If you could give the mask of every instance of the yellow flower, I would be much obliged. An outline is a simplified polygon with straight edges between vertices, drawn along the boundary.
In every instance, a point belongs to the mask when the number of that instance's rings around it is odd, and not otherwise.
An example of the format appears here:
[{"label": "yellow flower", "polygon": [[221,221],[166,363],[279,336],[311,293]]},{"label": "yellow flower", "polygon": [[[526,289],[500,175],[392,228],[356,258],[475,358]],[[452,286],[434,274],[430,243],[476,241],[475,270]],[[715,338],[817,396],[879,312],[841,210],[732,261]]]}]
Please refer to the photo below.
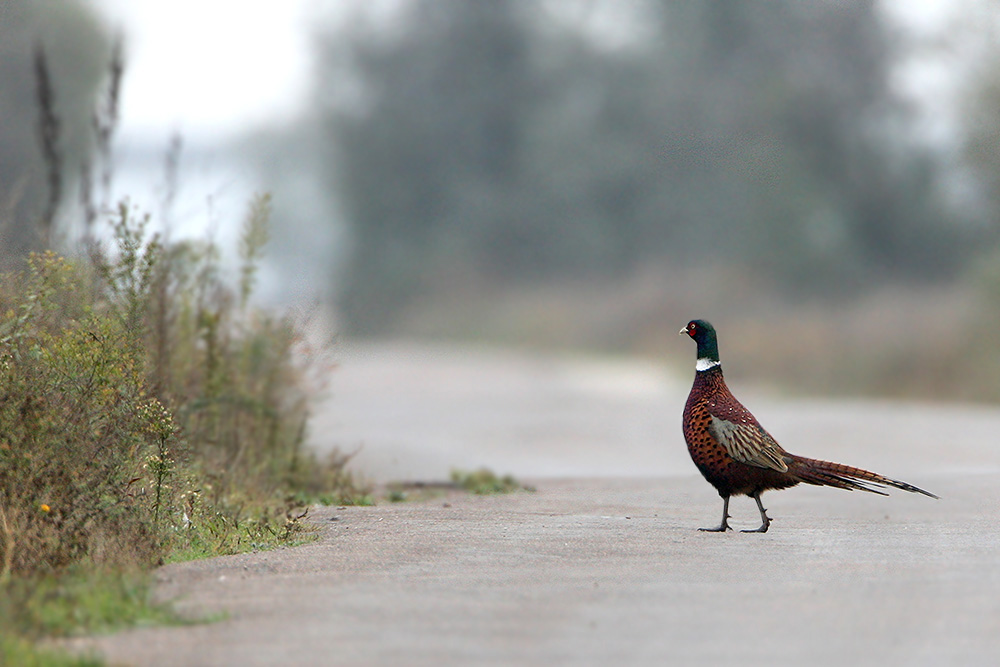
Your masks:
[{"label": "yellow flower", "polygon": [[51,511],[51,509],[49,505],[43,503],[43,504],[40,505],[40,510],[43,512],[47,513]]}]

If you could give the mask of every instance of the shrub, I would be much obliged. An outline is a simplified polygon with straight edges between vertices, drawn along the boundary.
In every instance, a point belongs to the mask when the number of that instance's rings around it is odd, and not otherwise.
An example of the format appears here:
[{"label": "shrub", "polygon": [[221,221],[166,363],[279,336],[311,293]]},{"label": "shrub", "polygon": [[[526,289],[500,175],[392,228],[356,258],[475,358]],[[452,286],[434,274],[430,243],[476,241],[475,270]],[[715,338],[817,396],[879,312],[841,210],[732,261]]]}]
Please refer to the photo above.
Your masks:
[{"label": "shrub", "polygon": [[306,505],[320,495],[351,495],[353,482],[342,456],[321,467],[303,447],[309,402],[315,393],[309,370],[316,357],[295,353],[301,337],[294,322],[250,306],[256,265],[267,237],[268,197],[252,202],[241,245],[238,286],[232,289],[225,280],[218,248],[209,243],[188,242],[168,244],[146,230],[148,220],[123,203],[111,221],[111,248],[92,243],[87,259],[69,260],[50,252],[31,256],[24,271],[5,275],[0,288],[0,580],[62,570],[77,563],[145,568],[170,557],[224,553],[299,540]]},{"label": "shrub", "polygon": [[148,562],[158,556],[160,545],[151,522],[151,503],[138,492],[144,465],[153,454],[153,436],[170,418],[155,399],[146,395],[143,365],[119,320],[99,316],[75,298],[84,277],[71,263],[51,253],[31,257],[27,277],[10,276],[3,282],[10,287],[24,286],[19,311],[8,310],[0,356],[0,558],[3,576],[60,569],[87,556],[102,561]]}]

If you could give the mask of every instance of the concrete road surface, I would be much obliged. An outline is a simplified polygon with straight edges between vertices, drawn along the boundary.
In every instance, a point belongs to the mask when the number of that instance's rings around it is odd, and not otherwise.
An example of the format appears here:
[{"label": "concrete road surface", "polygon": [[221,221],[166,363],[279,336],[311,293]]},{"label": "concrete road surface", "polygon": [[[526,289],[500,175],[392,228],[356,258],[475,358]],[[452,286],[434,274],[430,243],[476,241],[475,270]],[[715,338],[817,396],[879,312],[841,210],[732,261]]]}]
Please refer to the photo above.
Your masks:
[{"label": "concrete road surface", "polygon": [[[158,594],[192,617],[225,613],[223,621],[183,627],[140,629],[81,643],[117,664],[159,665],[768,664],[1000,664],[1000,543],[996,515],[1000,498],[1000,410],[887,403],[794,401],[734,388],[765,426],[791,451],[857,465],[917,484],[942,496],[940,501],[901,492],[886,497],[809,487],[764,494],[773,522],[768,534],[703,534],[694,529],[719,523],[721,499],[695,472],[680,437],[679,416],[690,377],[675,378],[653,364],[623,360],[583,360],[498,352],[391,345],[350,351],[344,358],[327,408],[318,417],[313,435],[316,447],[362,448],[356,464],[379,480],[444,478],[451,467],[487,466],[534,481],[538,491],[486,497],[453,494],[421,502],[316,510],[322,539],[309,546],[168,566],[158,572]],[[731,505],[734,527],[757,527],[759,519],[752,500],[738,497]]]}]

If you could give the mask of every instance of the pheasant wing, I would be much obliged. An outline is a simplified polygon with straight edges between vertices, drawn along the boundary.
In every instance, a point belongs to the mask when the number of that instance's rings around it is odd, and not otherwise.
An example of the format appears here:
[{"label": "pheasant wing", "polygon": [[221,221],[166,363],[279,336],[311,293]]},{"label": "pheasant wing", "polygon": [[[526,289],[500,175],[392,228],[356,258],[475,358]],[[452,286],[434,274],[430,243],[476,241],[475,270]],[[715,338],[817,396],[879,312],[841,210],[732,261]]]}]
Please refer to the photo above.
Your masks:
[{"label": "pheasant wing", "polygon": [[787,472],[788,466],[785,460],[787,454],[773,438],[752,417],[735,422],[712,414],[710,419],[709,430],[712,435],[727,451],[732,458],[744,464],[771,469],[781,472]]}]

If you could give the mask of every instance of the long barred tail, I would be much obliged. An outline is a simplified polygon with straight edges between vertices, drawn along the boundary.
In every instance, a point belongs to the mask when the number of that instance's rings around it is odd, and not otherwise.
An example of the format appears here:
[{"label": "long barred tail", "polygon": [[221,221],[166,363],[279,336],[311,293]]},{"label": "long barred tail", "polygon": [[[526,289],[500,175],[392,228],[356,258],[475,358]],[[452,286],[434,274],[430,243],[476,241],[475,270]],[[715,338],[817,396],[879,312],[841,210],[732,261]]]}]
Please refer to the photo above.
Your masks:
[{"label": "long barred tail", "polygon": [[790,455],[792,459],[788,472],[804,483],[823,486],[829,486],[849,490],[860,490],[885,495],[889,495],[879,489],[892,487],[910,492],[922,494],[937,499],[936,495],[905,482],[896,480],[865,470],[841,464],[808,458],[794,455]]}]

